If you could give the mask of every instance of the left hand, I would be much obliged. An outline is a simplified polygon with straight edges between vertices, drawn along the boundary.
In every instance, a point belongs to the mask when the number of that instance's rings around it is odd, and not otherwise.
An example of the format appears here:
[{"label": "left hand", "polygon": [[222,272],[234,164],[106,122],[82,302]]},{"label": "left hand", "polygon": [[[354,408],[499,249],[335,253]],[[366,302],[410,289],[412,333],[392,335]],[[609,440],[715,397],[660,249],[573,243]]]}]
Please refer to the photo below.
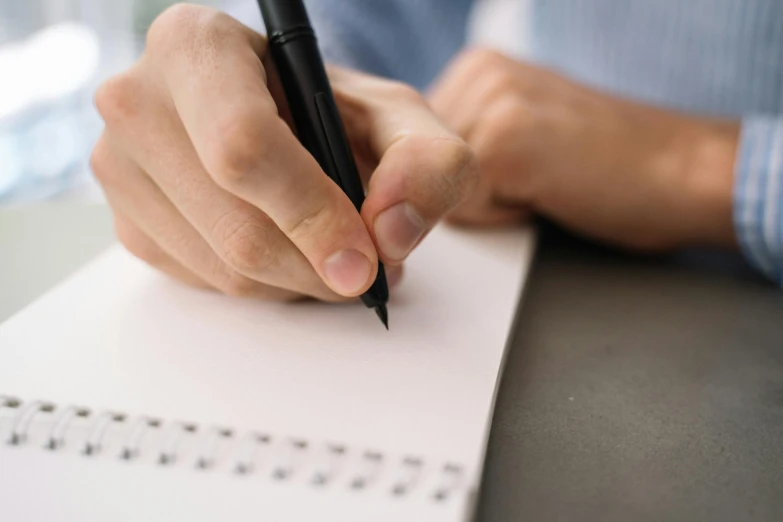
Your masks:
[{"label": "left hand", "polygon": [[664,250],[690,244],[736,247],[732,221],[733,172],[739,132],[738,123],[685,115],[624,100],[587,88],[553,72],[511,59],[493,51],[470,50],[457,57],[428,96],[436,113],[470,144],[478,158],[481,174],[478,190],[450,217],[455,222],[472,225],[495,225],[518,221],[532,211],[548,217],[576,231],[623,247],[645,250]]}]

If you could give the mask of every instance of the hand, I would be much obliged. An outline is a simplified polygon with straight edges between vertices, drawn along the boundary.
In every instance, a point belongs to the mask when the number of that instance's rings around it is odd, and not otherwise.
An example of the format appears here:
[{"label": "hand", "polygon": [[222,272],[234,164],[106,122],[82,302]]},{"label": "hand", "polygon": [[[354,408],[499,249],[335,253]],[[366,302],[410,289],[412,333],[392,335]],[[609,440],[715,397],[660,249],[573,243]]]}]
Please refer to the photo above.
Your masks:
[{"label": "hand", "polygon": [[736,243],[732,222],[732,190],[734,165],[739,129],[738,124],[684,115],[626,101],[589,89],[550,71],[522,63],[492,51],[474,50],[459,56],[438,81],[429,97],[434,110],[473,147],[483,174],[474,195],[451,216],[455,222],[477,225],[503,224],[524,218],[528,211],[535,211],[579,232],[631,249],[662,250],[695,243],[734,247]]},{"label": "hand", "polygon": [[287,112],[273,69],[267,66],[267,40],[224,14],[205,8],[179,4],[158,17],[149,32],[146,51],[135,67],[103,84],[96,95],[96,105],[107,126],[92,155],[92,167],[112,207],[119,238],[134,255],[182,281],[236,295],[289,300],[305,295],[333,301],[358,296],[367,290],[376,277],[378,258],[392,267],[400,265],[414,247],[443,215],[462,201],[478,177],[474,159],[468,146],[439,122],[420,95],[408,87],[340,69],[332,69],[332,81],[350,138],[364,169],[373,171],[361,216],[298,141],[284,119]]}]

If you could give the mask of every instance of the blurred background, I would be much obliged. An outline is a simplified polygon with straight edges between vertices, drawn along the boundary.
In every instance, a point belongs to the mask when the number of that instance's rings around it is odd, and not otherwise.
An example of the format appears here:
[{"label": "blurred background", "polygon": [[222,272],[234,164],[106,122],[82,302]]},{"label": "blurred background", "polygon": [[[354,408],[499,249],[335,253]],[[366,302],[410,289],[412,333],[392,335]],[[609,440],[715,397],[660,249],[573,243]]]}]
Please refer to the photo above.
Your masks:
[{"label": "blurred background", "polygon": [[[90,174],[88,160],[92,147],[101,131],[102,123],[93,106],[93,93],[103,79],[130,66],[142,51],[147,29],[158,14],[175,1],[171,0],[0,0],[0,205],[17,205],[47,200],[100,201],[101,194]],[[508,50],[516,49],[524,39],[523,15],[514,11],[520,9],[520,3],[510,0],[483,0],[478,3],[471,32],[473,40]],[[191,2],[226,8],[226,0],[191,0]]]},{"label": "blurred background", "polygon": [[[97,86],[105,78],[128,67],[142,50],[146,30],[156,15],[175,1],[171,0],[0,0],[0,204],[18,204],[60,198],[95,200],[100,198],[100,193],[91,179],[88,166],[89,153],[100,132],[102,124],[93,106],[92,97]],[[195,0],[199,3],[216,3],[221,0]]]}]

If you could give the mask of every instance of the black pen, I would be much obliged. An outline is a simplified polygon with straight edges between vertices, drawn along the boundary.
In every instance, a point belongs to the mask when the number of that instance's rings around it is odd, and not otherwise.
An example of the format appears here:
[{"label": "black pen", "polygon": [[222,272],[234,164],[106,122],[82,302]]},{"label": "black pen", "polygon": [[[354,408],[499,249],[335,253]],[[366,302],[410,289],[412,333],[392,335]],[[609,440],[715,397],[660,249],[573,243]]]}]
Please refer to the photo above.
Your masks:
[{"label": "black pen", "polygon": [[[300,141],[313,156],[325,172],[343,191],[359,212],[365,199],[364,188],[338,111],[313,29],[302,0],[258,0],[265,24],[271,51]],[[368,308],[373,308],[388,330],[387,304],[389,297],[388,286],[383,266],[380,262],[377,277],[371,288],[360,297]]]}]

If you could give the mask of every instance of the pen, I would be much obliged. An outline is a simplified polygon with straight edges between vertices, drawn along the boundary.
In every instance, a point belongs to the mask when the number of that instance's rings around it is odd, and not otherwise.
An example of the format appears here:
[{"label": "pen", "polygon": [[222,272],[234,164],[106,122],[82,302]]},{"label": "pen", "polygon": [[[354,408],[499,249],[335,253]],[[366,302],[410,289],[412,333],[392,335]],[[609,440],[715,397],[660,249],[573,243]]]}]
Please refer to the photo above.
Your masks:
[{"label": "pen", "polygon": [[[334,98],[314,32],[302,0],[258,0],[268,35],[270,48],[300,141],[316,160],[328,176],[344,191],[359,212],[365,199],[364,188]],[[388,330],[388,316],[387,305],[389,293],[383,265],[379,262],[378,275],[372,286],[361,298],[366,306],[373,309]]]}]

